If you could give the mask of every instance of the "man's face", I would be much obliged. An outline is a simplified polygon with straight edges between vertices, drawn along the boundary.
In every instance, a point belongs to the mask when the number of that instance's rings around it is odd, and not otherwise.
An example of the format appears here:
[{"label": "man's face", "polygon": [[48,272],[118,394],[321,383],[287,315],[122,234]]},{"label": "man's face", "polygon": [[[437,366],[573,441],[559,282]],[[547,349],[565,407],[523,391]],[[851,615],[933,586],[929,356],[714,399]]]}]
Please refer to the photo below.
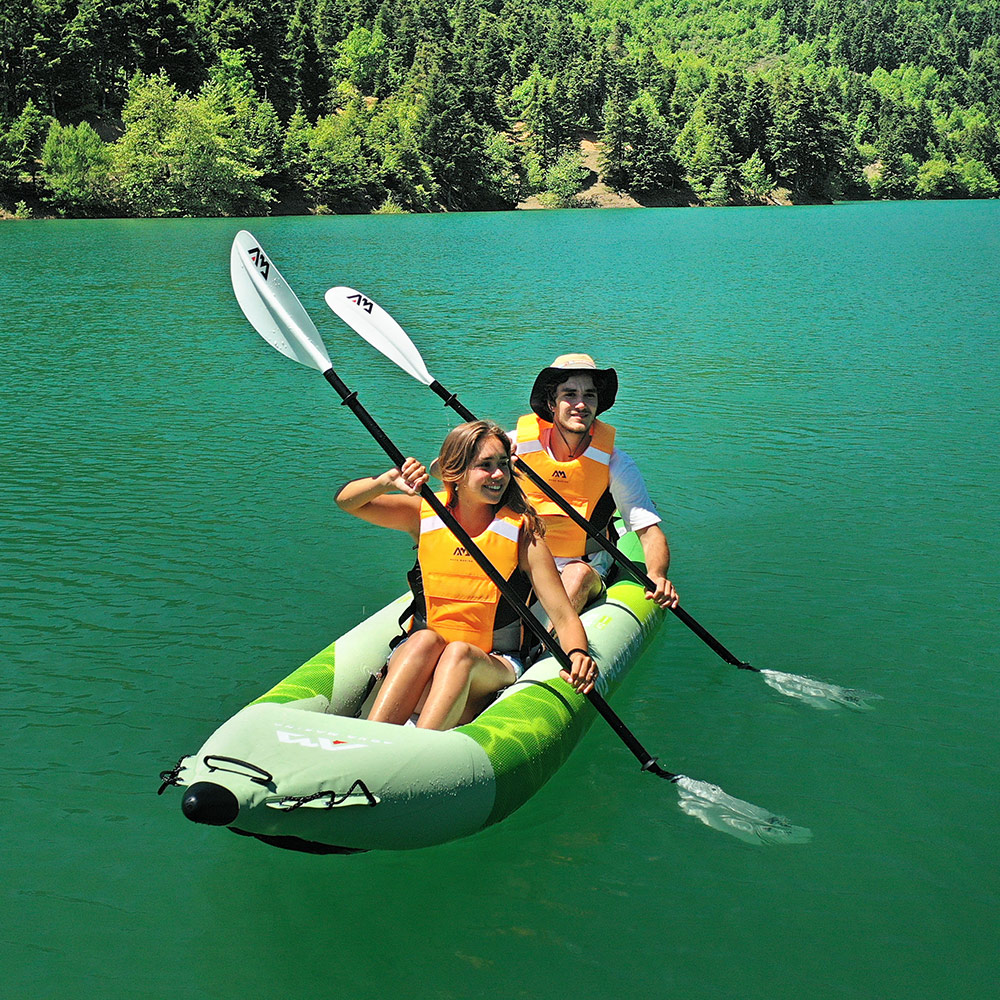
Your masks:
[{"label": "man's face", "polygon": [[566,433],[586,433],[595,421],[598,404],[598,396],[592,376],[587,375],[574,375],[558,385],[554,393],[553,423],[561,427]]}]

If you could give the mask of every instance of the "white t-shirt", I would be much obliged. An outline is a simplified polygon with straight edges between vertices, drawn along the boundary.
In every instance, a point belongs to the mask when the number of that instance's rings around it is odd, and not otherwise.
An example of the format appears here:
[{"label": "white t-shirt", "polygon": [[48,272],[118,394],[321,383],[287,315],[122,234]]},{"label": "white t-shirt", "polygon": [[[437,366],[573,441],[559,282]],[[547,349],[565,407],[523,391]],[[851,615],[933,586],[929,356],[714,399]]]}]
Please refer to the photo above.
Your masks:
[{"label": "white t-shirt", "polygon": [[[610,491],[627,531],[636,531],[654,524],[658,524],[662,520],[649,496],[644,480],[636,464],[628,454],[614,446],[609,463]],[[542,429],[540,442],[548,452],[550,428]],[[516,430],[507,433],[516,453],[517,436]]]}]

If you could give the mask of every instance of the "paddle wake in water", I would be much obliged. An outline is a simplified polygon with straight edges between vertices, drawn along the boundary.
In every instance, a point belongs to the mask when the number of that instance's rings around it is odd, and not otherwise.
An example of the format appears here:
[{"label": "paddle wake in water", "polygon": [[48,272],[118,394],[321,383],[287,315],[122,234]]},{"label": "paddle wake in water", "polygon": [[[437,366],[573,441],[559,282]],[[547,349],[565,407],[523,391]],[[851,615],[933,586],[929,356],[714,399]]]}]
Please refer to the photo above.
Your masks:
[{"label": "paddle wake in water", "polygon": [[833,709],[837,704],[856,710],[870,710],[874,707],[867,702],[881,699],[880,695],[870,693],[860,689],[849,688],[816,680],[811,678],[768,669],[756,670],[768,685],[783,695],[801,700],[821,709]]},{"label": "paddle wake in water", "polygon": [[679,807],[688,815],[693,816],[712,828],[753,844],[780,845],[804,844],[811,840],[812,834],[808,828],[793,825],[785,818],[727,794],[717,786],[681,775],[675,779],[680,798]]}]

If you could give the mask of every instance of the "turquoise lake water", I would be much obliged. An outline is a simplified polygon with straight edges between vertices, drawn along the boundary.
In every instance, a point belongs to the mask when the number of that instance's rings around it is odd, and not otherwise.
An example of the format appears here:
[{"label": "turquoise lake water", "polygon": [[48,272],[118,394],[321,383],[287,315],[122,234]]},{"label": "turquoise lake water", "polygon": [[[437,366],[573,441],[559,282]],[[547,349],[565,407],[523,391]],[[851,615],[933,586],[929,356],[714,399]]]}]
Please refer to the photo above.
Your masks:
[{"label": "turquoise lake water", "polygon": [[733,210],[653,210],[248,221],[316,321],[338,371],[404,450],[428,458],[455,419],[439,400],[359,340],[322,303],[327,287],[346,283],[376,298],[409,332],[432,372],[474,411],[513,425],[535,373],[562,352],[585,351],[618,368],[623,386],[610,417],[657,498],[674,554],[671,575],[686,608],[743,659],[881,694],[872,711],[822,710],[780,696],[754,675],[729,667],[672,619],[614,697],[613,706],[667,769],[707,780],[813,830],[808,846],[757,848],[712,830],[679,811],[673,787],[646,775],[599,720],[554,780],[509,820],[467,840],[413,852],[314,858],[187,822],[175,788],[158,798],[159,772],[198,748],[216,726],[404,587],[409,544],[340,514],[331,499],[343,480],[385,468],[385,459],[319,375],[276,354],[248,326],[232,297],[227,260],[238,220],[2,223],[0,591],[3,643],[4,984],[8,996],[39,998],[496,998],[965,998],[991,995],[997,973],[1000,666],[998,628],[1000,202]]}]

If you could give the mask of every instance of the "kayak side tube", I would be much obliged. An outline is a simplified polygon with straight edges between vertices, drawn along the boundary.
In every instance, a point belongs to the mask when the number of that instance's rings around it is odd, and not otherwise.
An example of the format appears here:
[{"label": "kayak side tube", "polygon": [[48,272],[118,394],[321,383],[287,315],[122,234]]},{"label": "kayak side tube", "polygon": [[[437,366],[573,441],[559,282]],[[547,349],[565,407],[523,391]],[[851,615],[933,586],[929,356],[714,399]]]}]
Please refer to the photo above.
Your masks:
[{"label": "kayak side tube", "polygon": [[[474,739],[486,752],[492,765],[497,794],[487,824],[498,822],[521,806],[558,770],[597,716],[585,697],[559,678],[559,665],[550,654],[540,660],[471,723],[456,730]],[[605,600],[582,614],[591,652],[600,669],[599,692],[608,698],[648,644],[664,616],[664,612],[645,598],[641,586],[624,580],[610,587]]]}]

